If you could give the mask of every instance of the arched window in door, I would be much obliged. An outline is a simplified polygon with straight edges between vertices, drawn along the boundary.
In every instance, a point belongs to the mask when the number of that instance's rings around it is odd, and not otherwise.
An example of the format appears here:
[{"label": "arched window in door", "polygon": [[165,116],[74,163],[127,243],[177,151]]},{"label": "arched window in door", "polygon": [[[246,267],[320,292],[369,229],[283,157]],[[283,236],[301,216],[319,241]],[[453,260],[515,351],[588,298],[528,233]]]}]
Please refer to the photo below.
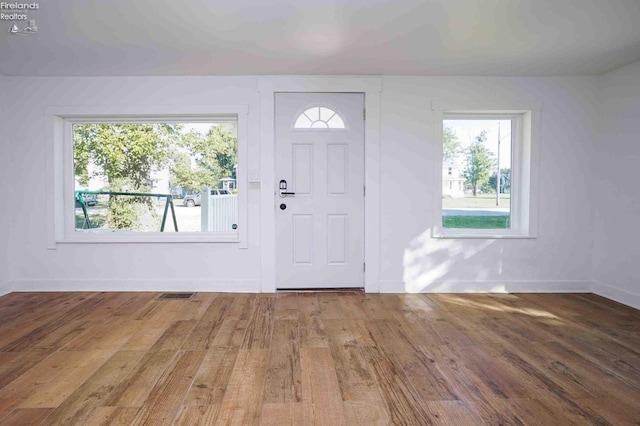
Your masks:
[{"label": "arched window in door", "polygon": [[345,129],[345,123],[341,116],[335,111],[329,108],[317,106],[307,109],[299,115],[295,122],[294,127],[296,129]]}]

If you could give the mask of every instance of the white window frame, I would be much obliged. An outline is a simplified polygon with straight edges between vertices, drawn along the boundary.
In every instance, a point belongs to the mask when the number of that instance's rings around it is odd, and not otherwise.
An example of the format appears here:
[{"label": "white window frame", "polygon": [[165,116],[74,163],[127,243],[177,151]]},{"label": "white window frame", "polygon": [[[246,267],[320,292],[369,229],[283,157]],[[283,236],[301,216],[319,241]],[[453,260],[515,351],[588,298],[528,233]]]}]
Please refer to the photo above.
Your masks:
[{"label": "white window frame", "polygon": [[[538,218],[538,154],[540,106],[521,103],[466,107],[433,103],[434,119],[434,144],[436,148],[434,155],[438,166],[433,169],[437,172],[433,179],[439,189],[434,192],[434,203],[437,219],[432,228],[432,238],[472,238],[489,239],[512,238],[536,238]],[[452,119],[512,119],[511,175],[510,229],[480,229],[446,228],[442,226],[442,152],[443,120]]]},{"label": "white window frame", "polygon": [[[216,105],[214,106],[177,107],[159,106],[121,107],[103,106],[93,107],[63,106],[46,108],[45,114],[48,126],[47,145],[47,173],[49,177],[49,193],[47,201],[50,223],[48,234],[48,248],[55,249],[57,244],[68,243],[237,243],[239,248],[247,248],[248,201],[247,168],[247,123],[248,105]],[[77,232],[75,228],[74,213],[74,189],[73,124],[84,123],[201,122],[218,122],[237,120],[238,158],[237,184],[238,188],[238,230],[234,232],[201,232],[175,233],[153,232],[110,233]],[[171,227],[173,222],[169,221],[166,226]]]}]

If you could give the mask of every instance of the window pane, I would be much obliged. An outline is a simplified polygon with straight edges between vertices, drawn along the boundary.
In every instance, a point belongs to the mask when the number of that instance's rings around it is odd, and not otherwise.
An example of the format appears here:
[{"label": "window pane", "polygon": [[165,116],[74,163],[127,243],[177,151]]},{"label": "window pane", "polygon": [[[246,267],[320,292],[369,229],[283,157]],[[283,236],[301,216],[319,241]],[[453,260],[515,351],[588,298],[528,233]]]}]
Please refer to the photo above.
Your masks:
[{"label": "window pane", "polygon": [[345,125],[341,117],[337,114],[336,114],[327,122],[329,127],[329,128],[336,129],[344,129]]},{"label": "window pane", "polygon": [[312,124],[312,122],[303,112],[297,119],[294,125],[294,128],[298,129],[303,128],[310,128]]},{"label": "window pane", "polygon": [[320,128],[324,129],[328,128],[328,126],[326,122],[322,121],[316,121],[312,124],[311,128]]},{"label": "window pane", "polygon": [[333,117],[336,113],[332,110],[330,109],[325,107],[321,107],[320,110],[320,120],[325,121],[323,122],[328,122],[332,116]]},{"label": "window pane", "polygon": [[447,119],[443,120],[442,217],[443,228],[484,229],[509,229],[511,225],[511,173],[512,121],[508,119],[479,117],[478,119]]},{"label": "window pane", "polygon": [[313,107],[303,112],[295,121],[294,128],[299,129],[344,129],[345,125],[343,120],[334,110],[324,107]]},{"label": "window pane", "polygon": [[318,107],[315,107],[308,109],[303,113],[308,116],[311,121],[315,121],[320,120],[320,108]]},{"label": "window pane", "polygon": [[[237,202],[237,121],[212,122],[80,123],[73,124],[74,172],[75,178],[75,216],[76,232],[174,232],[174,214],[179,232],[235,232],[237,228],[238,209]],[[173,213],[169,203],[171,199],[174,206]]]}]

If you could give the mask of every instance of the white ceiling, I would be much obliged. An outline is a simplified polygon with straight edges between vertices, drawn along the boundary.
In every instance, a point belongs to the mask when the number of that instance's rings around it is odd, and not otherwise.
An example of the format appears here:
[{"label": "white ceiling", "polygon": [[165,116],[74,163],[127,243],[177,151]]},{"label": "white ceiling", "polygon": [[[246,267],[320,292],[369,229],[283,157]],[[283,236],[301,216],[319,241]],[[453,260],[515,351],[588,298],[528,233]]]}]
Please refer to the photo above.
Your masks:
[{"label": "white ceiling", "polygon": [[38,3],[40,8],[27,14],[37,22],[38,33],[30,35],[9,35],[10,21],[0,21],[0,74],[9,76],[182,75],[347,74],[448,75],[504,75],[523,76],[600,74],[640,60],[640,0],[205,0],[46,0]]}]

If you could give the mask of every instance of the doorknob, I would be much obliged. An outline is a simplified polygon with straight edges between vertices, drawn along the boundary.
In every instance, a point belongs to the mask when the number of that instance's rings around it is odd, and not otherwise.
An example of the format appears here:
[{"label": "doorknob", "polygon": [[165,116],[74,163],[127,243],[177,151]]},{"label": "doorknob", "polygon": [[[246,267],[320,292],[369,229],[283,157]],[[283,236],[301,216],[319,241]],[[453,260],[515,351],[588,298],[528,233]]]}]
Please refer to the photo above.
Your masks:
[{"label": "doorknob", "polygon": [[283,179],[279,181],[279,194],[281,198],[285,198],[288,195],[295,195],[295,192],[287,192],[287,181]]}]

